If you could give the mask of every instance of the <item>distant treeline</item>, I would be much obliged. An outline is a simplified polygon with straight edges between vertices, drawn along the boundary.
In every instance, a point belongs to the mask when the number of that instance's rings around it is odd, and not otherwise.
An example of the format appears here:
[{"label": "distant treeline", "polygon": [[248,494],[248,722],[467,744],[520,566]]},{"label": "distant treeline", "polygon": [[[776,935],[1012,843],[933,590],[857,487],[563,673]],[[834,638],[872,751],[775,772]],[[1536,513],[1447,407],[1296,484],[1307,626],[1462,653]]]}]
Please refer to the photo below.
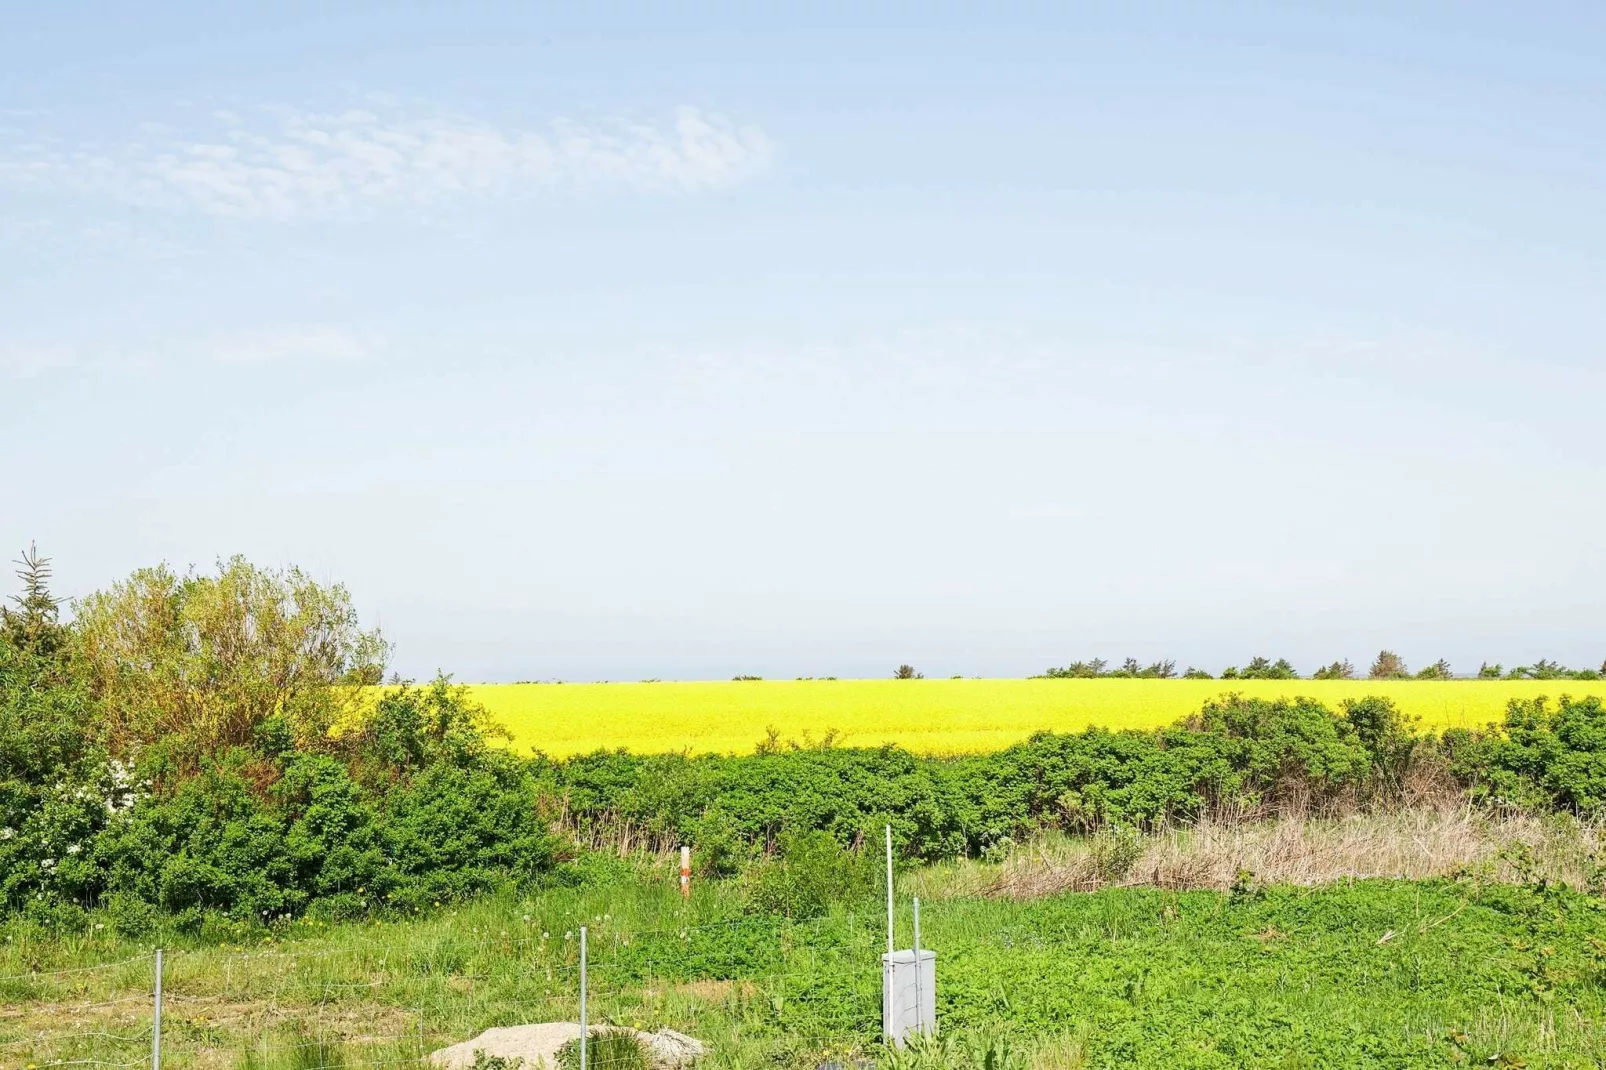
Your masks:
[{"label": "distant treeline", "polygon": [[[1531,665],[1518,665],[1508,670],[1501,664],[1483,663],[1475,674],[1458,677],[1447,660],[1442,659],[1412,673],[1403,658],[1390,650],[1383,650],[1377,656],[1364,678],[1375,680],[1444,680],[1455,679],[1556,680],[1606,680],[1606,661],[1597,669],[1573,669],[1542,658]],[[1035,678],[1072,679],[1092,678],[1185,679],[1216,679],[1209,672],[1191,666],[1179,674],[1174,660],[1158,661],[1146,665],[1128,657],[1119,668],[1102,659],[1073,662],[1063,667],[1051,667]],[[1279,658],[1275,661],[1257,655],[1242,667],[1228,666],[1218,677],[1224,680],[1274,680],[1301,679],[1301,675],[1287,659]],[[1309,678],[1318,680],[1347,680],[1361,678],[1356,668],[1347,658],[1317,668]]]}]

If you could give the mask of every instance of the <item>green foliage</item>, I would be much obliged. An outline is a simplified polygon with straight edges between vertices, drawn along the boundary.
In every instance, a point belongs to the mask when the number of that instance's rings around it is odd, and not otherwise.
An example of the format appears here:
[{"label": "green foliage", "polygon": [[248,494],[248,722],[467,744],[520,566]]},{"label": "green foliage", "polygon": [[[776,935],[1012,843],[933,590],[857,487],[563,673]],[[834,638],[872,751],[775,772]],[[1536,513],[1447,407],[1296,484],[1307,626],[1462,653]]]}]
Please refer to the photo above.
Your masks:
[{"label": "green foliage", "polygon": [[246,1049],[241,1055],[237,1070],[344,1070],[350,1063],[346,1050],[339,1042],[325,1035],[309,1035],[299,1023],[280,1030],[270,1044]]},{"label": "green foliage", "polygon": [[1080,661],[1072,662],[1068,666],[1048,669],[1042,675],[1046,678],[1095,678],[1107,675],[1106,671],[1107,663],[1102,659],[1093,659],[1089,661]]},{"label": "green foliage", "polygon": [[[362,692],[377,676],[384,648],[377,634],[360,630],[345,590],[233,560],[215,578],[148,570],[83,603],[73,626],[59,623],[46,561],[31,550],[22,559],[23,592],[0,618],[0,911],[68,923],[98,904],[122,934],[150,931],[162,915],[190,927],[310,914],[324,919],[421,908],[549,879],[584,880],[583,867],[564,866],[578,842],[693,847],[699,873],[741,875],[755,909],[802,918],[865,892],[876,868],[860,849],[890,823],[900,854],[925,860],[991,852],[1047,827],[1090,832],[1107,881],[1129,868],[1137,828],[1229,808],[1398,798],[1417,762],[1434,759],[1480,800],[1606,813],[1606,717],[1599,700],[1514,703],[1500,729],[1424,738],[1383,698],[1347,701],[1335,712],[1310,699],[1262,700],[1228,695],[1166,730],[1041,735],[994,754],[949,758],[837,746],[835,738],[783,743],[777,731],[754,755],[734,756],[595,754],[562,761],[520,758],[493,745],[497,730],[481,708],[447,679]],[[1097,659],[1048,672],[1061,677],[1173,677],[1175,663],[1128,660],[1114,671]],[[1292,679],[1289,662],[1255,658],[1237,678]],[[1541,679],[1569,671],[1544,660],[1519,671]],[[1404,664],[1384,651],[1373,670],[1404,673]],[[1319,672],[1350,675],[1347,661]]]},{"label": "green foliage", "polygon": [[0,642],[21,655],[47,664],[59,662],[67,653],[70,635],[59,621],[59,601],[50,593],[49,586],[52,571],[49,559],[39,554],[31,543],[15,562],[18,566],[17,577],[22,584],[22,593],[11,598],[12,606],[0,606]]},{"label": "green foliage", "polygon": [[1369,671],[1369,679],[1404,679],[1409,677],[1408,667],[1402,658],[1393,652],[1385,649],[1379,653]]},{"label": "green foliage", "polygon": [[136,571],[128,580],[77,603],[75,625],[89,686],[99,702],[113,753],[133,753],[158,741],[186,761],[252,743],[256,729],[273,716],[284,717],[299,745],[316,746],[341,715],[350,711],[361,686],[379,683],[387,648],[378,632],[361,630],[348,592],[339,585],[320,585],[299,570],[263,570],[238,557],[219,564],[218,576],[176,575],[164,566]]},{"label": "green foliage", "polygon": [[1355,669],[1352,663],[1344,658],[1317,669],[1313,674],[1313,679],[1320,680],[1344,680],[1353,679],[1355,675]]},{"label": "green foliage", "polygon": [[784,831],[778,838],[774,855],[758,863],[745,876],[748,899],[753,910],[798,919],[815,917],[825,913],[832,904],[857,900],[868,896],[878,884],[875,860],[860,851],[848,849],[825,831],[816,830]]},{"label": "green foliage", "polygon": [[1192,680],[1196,679],[1200,679],[1204,680],[1213,679],[1212,675],[1207,671],[1190,666],[1183,674],[1183,678]]},{"label": "green foliage", "polygon": [[913,666],[908,664],[902,664],[897,667],[893,674],[895,679],[923,679],[925,674],[917,672]]},{"label": "green foliage", "polygon": [[1260,680],[1277,680],[1298,679],[1298,674],[1288,660],[1280,657],[1275,663],[1264,657],[1256,656],[1244,668],[1230,667],[1223,671],[1222,679]]},{"label": "green foliage", "polygon": [[[1169,660],[1157,661],[1145,666],[1136,659],[1128,657],[1119,669],[1109,670],[1104,659],[1073,662],[1064,667],[1049,668],[1037,678],[1061,679],[1120,678],[1149,679],[1170,679],[1176,676],[1176,662]],[[1207,673],[1190,678],[1209,678]],[[1188,672],[1197,674],[1201,671],[1190,668]]]},{"label": "green foliage", "polygon": [[1445,734],[1453,771],[1473,786],[1474,795],[1509,804],[1560,807],[1588,815],[1606,813],[1606,707],[1597,696],[1576,699],[1563,695],[1554,706],[1545,698],[1511,701],[1499,732],[1480,733],[1453,732]]},{"label": "green foliage", "polygon": [[1028,1070],[1032,1064],[1028,1047],[1006,1032],[994,1029],[980,1032],[947,1032],[934,1036],[911,1036],[903,1049],[888,1047],[883,1049],[878,1065],[885,1070]]},{"label": "green foliage", "polygon": [[1573,670],[1554,661],[1541,659],[1530,666],[1517,666],[1505,675],[1506,679],[1558,680],[1599,680],[1606,672],[1606,663],[1600,671],[1590,669],[1582,670]]},{"label": "green foliage", "polygon": [[[602,1027],[591,1029],[588,1036],[587,1065],[601,1070],[649,1070],[651,1064],[645,1047],[633,1032]],[[560,1070],[579,1070],[581,1064],[578,1038],[563,1044],[555,1055]],[[476,1053],[476,1068],[479,1053]]]},{"label": "green foliage", "polygon": [[[385,925],[284,926],[264,955],[241,959],[234,936],[173,938],[183,949],[166,1027],[174,1062],[204,1043],[207,1065],[228,1066],[231,1053],[251,1051],[251,1070],[416,1064],[435,1044],[474,1036],[488,1025],[532,1020],[531,1007],[572,1007],[574,942],[562,939],[575,917],[592,921],[593,1014],[688,1032],[713,1044],[712,1065],[762,1067],[861,1066],[868,1057],[887,1067],[1039,1068],[1206,1070],[1243,1067],[1595,1066],[1606,1009],[1606,914],[1597,895],[1543,884],[1499,885],[1476,880],[1344,881],[1321,887],[1263,886],[1247,874],[1237,893],[1123,887],[1025,901],[963,896],[922,903],[922,944],[937,952],[939,1037],[890,1053],[879,1045],[880,981],[874,963],[886,940],[879,904],[847,904],[804,922],[746,913],[727,888],[703,888],[687,906],[659,873],[648,888],[627,880],[581,893],[565,888],[489,900],[422,920]],[[64,1035],[84,1030],[77,1007],[124,1000],[149,1006],[148,947],[107,937],[46,940],[36,926],[15,923],[0,950],[7,1013],[28,1025],[11,1033],[9,1066],[47,1065]],[[137,1027],[107,1031],[72,1054],[115,1065],[149,1059],[150,1033]],[[370,1041],[371,1022],[397,1022],[396,1032],[413,1033],[420,1008],[428,1009],[425,1047]],[[136,963],[49,979],[41,970],[129,959]],[[299,1032],[262,1026],[287,1014],[311,1020]],[[197,1006],[217,1019],[202,1026],[191,1020]],[[608,1059],[593,1048],[587,1062],[605,1069]],[[560,980],[543,999],[548,969]],[[228,1015],[209,1012],[224,993]],[[485,1059],[479,1070],[515,1070]]]},{"label": "green foliage", "polygon": [[1415,679],[1428,680],[1446,680],[1453,679],[1453,673],[1449,661],[1442,659],[1418,671],[1415,675]]}]

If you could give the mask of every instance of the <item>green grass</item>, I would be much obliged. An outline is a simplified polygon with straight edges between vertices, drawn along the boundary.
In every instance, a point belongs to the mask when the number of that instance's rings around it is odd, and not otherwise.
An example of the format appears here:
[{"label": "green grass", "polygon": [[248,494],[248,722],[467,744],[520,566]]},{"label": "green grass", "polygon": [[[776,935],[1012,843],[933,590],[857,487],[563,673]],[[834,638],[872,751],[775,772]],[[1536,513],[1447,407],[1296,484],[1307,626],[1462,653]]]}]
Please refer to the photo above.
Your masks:
[{"label": "green grass", "polygon": [[[1126,888],[1026,902],[957,898],[929,904],[922,917],[923,942],[938,951],[941,1044],[897,1056],[899,1066],[1088,1067],[1380,1067],[1474,1065],[1606,1066],[1606,903],[1555,887],[1494,885],[1469,881],[1368,881],[1237,894]],[[243,929],[221,943],[170,936],[163,1066],[292,1070],[403,1064],[490,1026],[575,1017],[576,931],[591,929],[591,1020],[676,1028],[711,1042],[714,1067],[807,1066],[857,1053],[878,1055],[879,972],[884,920],[875,902],[800,924],[745,915],[736,888],[703,882],[687,907],[665,882],[634,879],[522,898],[509,895],[410,919],[360,925]],[[0,1070],[74,1060],[140,1064],[148,1059],[149,946],[100,933],[61,939],[14,923],[0,962]],[[34,972],[131,957],[133,962],[67,975]]]}]

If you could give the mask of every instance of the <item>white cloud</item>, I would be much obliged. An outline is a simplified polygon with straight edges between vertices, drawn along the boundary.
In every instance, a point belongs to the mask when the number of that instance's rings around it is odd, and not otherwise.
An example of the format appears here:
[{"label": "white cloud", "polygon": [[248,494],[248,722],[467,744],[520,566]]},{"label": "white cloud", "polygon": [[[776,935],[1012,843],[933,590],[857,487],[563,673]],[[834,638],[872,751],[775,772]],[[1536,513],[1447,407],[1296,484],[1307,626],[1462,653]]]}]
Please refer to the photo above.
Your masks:
[{"label": "white cloud", "polygon": [[223,339],[210,347],[210,355],[220,362],[234,364],[261,364],[295,360],[341,362],[365,360],[375,355],[377,344],[374,340],[332,327],[278,329],[243,334]]},{"label": "white cloud", "polygon": [[220,335],[155,340],[115,341],[75,340],[49,343],[25,339],[0,340],[0,379],[28,379],[61,372],[101,372],[114,369],[127,373],[145,372],[165,366],[217,364],[243,366],[257,366],[300,362],[334,364],[378,359],[385,347],[383,339],[374,334],[315,324],[260,329]]},{"label": "white cloud", "polygon": [[250,125],[232,111],[213,112],[214,130],[203,138],[154,135],[110,149],[92,145],[66,150],[35,142],[0,149],[0,179],[99,194],[150,207],[189,208],[217,216],[278,219],[354,217],[397,206],[439,206],[472,199],[515,198],[551,190],[674,193],[732,186],[762,173],[769,165],[773,147],[762,130],[690,107],[680,107],[668,123],[554,121],[544,130],[510,129],[467,117],[411,115],[370,95],[367,103],[384,110],[355,109],[336,114],[279,109],[266,124]]},{"label": "white cloud", "polygon": [[76,356],[70,348],[62,345],[24,342],[7,342],[0,339],[0,373],[8,377],[30,378],[42,373],[71,366],[76,363]]}]

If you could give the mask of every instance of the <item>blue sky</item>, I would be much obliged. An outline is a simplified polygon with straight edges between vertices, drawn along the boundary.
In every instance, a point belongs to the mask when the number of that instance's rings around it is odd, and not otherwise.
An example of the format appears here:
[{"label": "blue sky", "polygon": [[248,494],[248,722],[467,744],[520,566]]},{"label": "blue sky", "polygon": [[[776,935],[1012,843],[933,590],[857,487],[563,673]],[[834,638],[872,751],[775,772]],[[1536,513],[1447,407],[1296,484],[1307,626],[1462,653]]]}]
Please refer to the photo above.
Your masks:
[{"label": "blue sky", "polygon": [[936,674],[1020,674],[1083,656],[1170,658],[1215,669],[1261,652],[1302,666],[1394,646],[1411,662],[1606,658],[1605,526],[1606,8],[1583,4],[729,5],[7,4],[0,68],[0,543],[52,553],[64,592],[82,594],[155,560],[202,566],[234,551],[346,582],[412,675],[444,668],[468,679],[881,675],[903,660]]}]

